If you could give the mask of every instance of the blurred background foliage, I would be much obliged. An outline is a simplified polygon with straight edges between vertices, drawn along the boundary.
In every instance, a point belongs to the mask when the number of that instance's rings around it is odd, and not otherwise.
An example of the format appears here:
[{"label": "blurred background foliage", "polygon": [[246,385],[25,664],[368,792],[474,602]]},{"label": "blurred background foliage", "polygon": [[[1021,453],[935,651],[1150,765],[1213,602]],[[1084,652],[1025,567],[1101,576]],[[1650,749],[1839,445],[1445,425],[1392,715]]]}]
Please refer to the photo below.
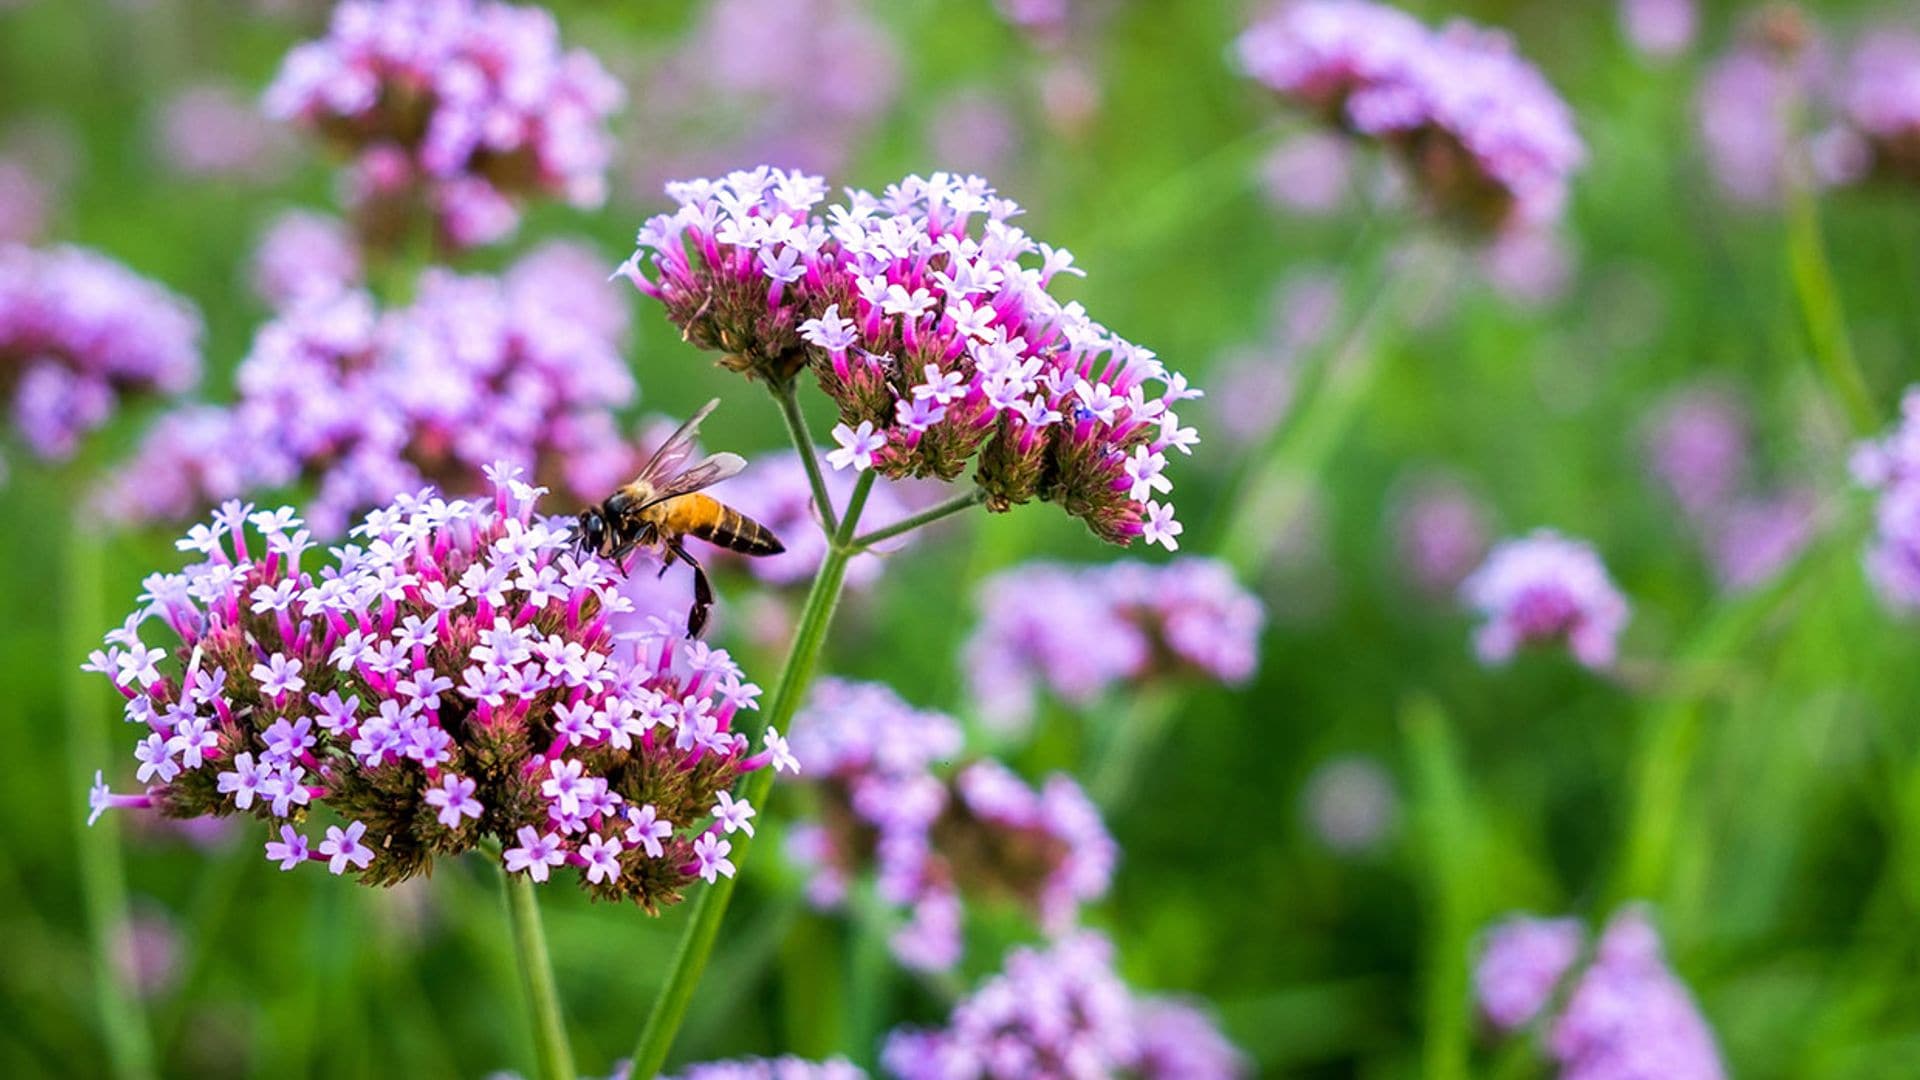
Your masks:
[{"label": "blurred background foliage", "polygon": [[[1654,64],[1625,46],[1612,4],[1411,4],[1507,27],[1575,108],[1592,160],[1576,183],[1568,227],[1575,277],[1557,300],[1519,305],[1462,273],[1420,326],[1386,336],[1383,379],[1293,520],[1275,521],[1261,588],[1272,612],[1259,677],[1245,689],[1184,692],[1170,739],[1109,823],[1125,852],[1112,897],[1095,911],[1135,985],[1204,995],[1263,1075],[1411,1076],[1496,1058],[1473,1042],[1464,971],[1472,933],[1514,908],[1599,916],[1629,896],[1654,901],[1677,968],[1697,992],[1737,1076],[1920,1076],[1920,739],[1911,718],[1920,680],[1915,634],[1876,606],[1858,568],[1866,504],[1845,482],[1846,428],[1809,363],[1788,280],[1780,216],[1729,206],[1705,172],[1691,110],[1699,69],[1744,17],[1738,5],[1710,4],[1692,52]],[[1237,2],[1115,0],[1074,51],[1096,76],[1100,104],[1075,130],[1048,124],[1035,92],[1052,59],[978,0],[889,0],[872,6],[903,52],[896,99],[829,180],[868,187],[937,167],[938,104],[960,89],[991,95],[1013,110],[1017,140],[998,185],[1029,208],[1029,229],[1074,251],[1090,276],[1072,287],[1094,314],[1206,385],[1219,357],[1265,335],[1276,285],[1304,271],[1343,275],[1354,263],[1356,219],[1287,216],[1261,195],[1257,162],[1295,124],[1231,69],[1227,51],[1246,14]],[[177,929],[175,972],[147,1003],[169,1074],[476,1076],[530,1060],[492,871],[481,865],[446,866],[433,880],[382,893],[273,869],[249,827],[198,845],[128,823],[127,872],[136,908]],[[0,13],[0,126],[55,123],[74,143],[50,235],[101,249],[198,302],[207,319],[207,393],[221,399],[264,311],[245,286],[245,252],[276,211],[331,204],[331,163],[305,145],[270,185],[182,179],[156,160],[152,119],[170,93],[210,78],[256,92],[325,5],[268,16],[234,0],[44,0]],[[0,796],[0,1071],[11,1076],[101,1074],[73,850],[84,791],[64,760],[60,686],[83,657],[61,641],[61,521],[90,483],[83,465],[54,473],[21,463],[0,498],[0,717],[9,751]],[[1464,615],[1409,585],[1391,531],[1395,493],[1428,466],[1465,476],[1507,534],[1546,524],[1593,540],[1635,607],[1618,676],[1601,677],[1544,654],[1492,672],[1471,660]],[[868,1060],[886,1026],[941,1014],[939,991],[891,969],[849,923],[809,912],[771,843],[742,889],[675,1060],[780,1050]],[[1823,492],[1824,538],[1777,584],[1730,597],[1642,463],[1641,434],[1654,401],[1708,375],[1735,387],[1753,410],[1764,470]],[[842,609],[826,669],[892,684],[917,704],[967,714],[959,652],[982,576],[1037,555],[1088,562],[1112,556],[1063,515],[972,516],[895,557],[881,585]],[[1865,192],[1827,200],[1826,233],[1854,343],[1883,418],[1891,418],[1920,348],[1920,212],[1910,192]],[[595,908],[572,889],[548,889],[545,914],[582,1068],[603,1069],[630,1047],[685,914]],[[683,414],[713,393],[730,399],[708,427],[711,442],[751,453],[783,442],[772,402],[738,391],[637,298],[632,358],[646,411]],[[698,3],[556,2],[566,36],[627,74],[659,60],[692,26]],[[1356,754],[1384,765],[1398,810],[1380,843],[1359,852],[1328,848],[1305,815],[1315,770]],[[1179,466],[1191,550],[1217,543],[1245,454],[1217,438]],[[620,184],[604,212],[538,209],[521,235],[585,237],[614,265],[657,200]],[[1015,763],[1028,774],[1078,765],[1085,740],[1128,707],[1115,700],[1077,715],[1056,707]],[[178,561],[167,534],[114,536],[101,631],[130,606],[142,575]],[[1640,873],[1627,857],[1653,831],[1672,837],[1671,860]],[[1648,774],[1666,769],[1671,797],[1635,811]],[[996,965],[999,949],[974,947],[968,981]],[[1839,24],[1876,13],[1862,5],[1820,5]],[[138,434],[133,420],[103,438],[109,458]],[[767,679],[778,660],[738,644]]]}]

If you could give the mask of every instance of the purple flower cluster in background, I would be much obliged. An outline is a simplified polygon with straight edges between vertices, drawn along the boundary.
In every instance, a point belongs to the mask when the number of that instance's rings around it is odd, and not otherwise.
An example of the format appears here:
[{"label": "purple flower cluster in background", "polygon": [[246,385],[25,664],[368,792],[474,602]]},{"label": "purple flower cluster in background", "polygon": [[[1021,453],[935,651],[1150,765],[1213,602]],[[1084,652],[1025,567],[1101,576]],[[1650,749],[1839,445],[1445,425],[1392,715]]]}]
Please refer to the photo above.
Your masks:
[{"label": "purple flower cluster in background", "polygon": [[1020,210],[977,177],[909,176],[880,195],[854,190],[823,215],[815,212],[826,191],[820,178],[762,168],[668,187],[680,210],[650,219],[639,234],[639,249],[621,270],[641,291],[661,301],[687,339],[748,375],[783,384],[810,366],[841,415],[829,461],[835,468],[876,469],[886,477],[957,478],[969,465],[990,509],[1004,510],[1037,497],[1058,504],[1107,541],[1125,544],[1138,536],[1174,549],[1182,527],[1173,515],[1166,452],[1189,452],[1198,434],[1180,424],[1172,405],[1200,394],[1147,350],[1121,339],[1049,290],[1056,278],[1073,273],[1071,254],[1036,241],[1009,222]]},{"label": "purple flower cluster in background", "polygon": [[1106,894],[1118,852],[1097,811],[1071,777],[1055,773],[1037,791],[996,761],[984,759],[949,769],[963,747],[959,726],[944,714],[913,708],[884,686],[823,679],[794,723],[792,750],[820,799],[820,820],[792,830],[788,855],[811,871],[808,894],[817,905],[830,908],[846,903],[855,876],[871,864],[880,900],[908,911],[908,921],[890,939],[894,955],[905,966],[926,970],[948,970],[961,959],[963,895],[1014,897],[1032,909],[1049,933],[1063,933],[1073,928],[1080,906]]},{"label": "purple flower cluster in background", "polygon": [[1647,434],[1647,467],[1677,504],[1700,542],[1723,588],[1743,589],[1762,584],[1791,562],[1812,538],[1819,521],[1819,501],[1809,488],[1796,487],[1773,491],[1757,489],[1747,409],[1734,394],[1716,385],[1700,385],[1676,391],[1656,408]]},{"label": "purple flower cluster in background", "polygon": [[1626,599],[1613,584],[1598,553],[1587,542],[1571,539],[1545,528],[1523,537],[1506,540],[1496,546],[1483,564],[1461,586],[1462,599],[1485,620],[1475,636],[1475,648],[1483,663],[1504,664],[1522,647],[1563,643],[1581,664],[1596,670],[1612,667],[1616,657],[1618,636],[1630,615]]},{"label": "purple flower cluster in background", "polygon": [[1033,562],[993,576],[982,583],[976,599],[983,617],[964,650],[970,692],[985,722],[1002,730],[1022,730],[1030,723],[1042,688],[1073,707],[1087,707],[1121,686],[1137,689],[1158,680],[1195,676],[1234,685],[1246,682],[1257,668],[1259,636],[1266,617],[1260,601],[1238,584],[1225,564],[1191,556],[1160,565],[1131,562],[1078,566]]},{"label": "purple flower cluster in background", "polygon": [[352,155],[350,193],[357,224],[370,246],[392,247],[406,235],[417,213],[430,213],[440,245],[455,250],[492,242],[514,231],[519,220],[516,197],[560,197],[577,206],[594,207],[604,199],[614,146],[606,120],[622,104],[623,89],[588,52],[562,50],[555,18],[543,8],[479,0],[348,0],[334,10],[326,37],[300,45],[289,54],[264,99],[268,115],[297,122]]},{"label": "purple flower cluster in background", "polygon": [[1771,9],[1753,22],[1732,49],[1714,63],[1702,81],[1696,106],[1710,161],[1724,190],[1740,203],[1765,204],[1778,200],[1799,156],[1804,157],[1808,184],[1837,187],[1878,179],[1920,184],[1920,33],[1908,27],[1888,26],[1868,29],[1844,49],[1827,43],[1796,13]]},{"label": "purple flower cluster in background", "polygon": [[151,140],[157,157],[182,179],[261,183],[275,179],[285,169],[291,148],[286,130],[262,115],[256,105],[237,89],[217,82],[186,87],[165,103],[151,121]]},{"label": "purple flower cluster in background", "polygon": [[1486,555],[1490,541],[1490,510],[1462,480],[1446,472],[1430,471],[1412,478],[1396,499],[1389,518],[1393,521],[1398,560],[1408,578],[1429,597],[1451,596]]},{"label": "purple flower cluster in background", "polygon": [[1619,0],[1619,16],[1622,29],[1629,43],[1642,54],[1657,59],[1667,59],[1686,51],[1693,41],[1698,30],[1699,16],[1694,0]]},{"label": "purple flower cluster in background", "polygon": [[1580,963],[1584,932],[1576,920],[1511,917],[1488,932],[1474,974],[1475,990],[1484,1015],[1498,1032],[1509,1033],[1540,1020],[1548,1050],[1559,1065],[1561,1080],[1720,1080],[1726,1074],[1711,1032],[1691,996],[1667,966],[1657,932],[1642,907],[1629,907],[1617,913],[1609,922],[1581,973],[1569,982],[1568,976]]},{"label": "purple flower cluster in background", "polygon": [[[732,722],[759,694],[724,651],[684,640],[665,623],[616,643],[607,619],[623,605],[612,566],[579,554],[565,524],[534,515],[539,494],[505,464],[493,468],[491,497],[450,502],[427,491],[373,511],[317,575],[301,568],[313,536],[290,508],[266,512],[231,501],[177,544],[205,561],[147,578],[143,604],[85,665],[111,678],[126,700],[125,719],[139,729],[137,794],[114,794],[98,779],[91,800],[95,816],[109,807],[152,807],[175,818],[247,813],[274,828],[265,852],[286,871],[312,860],[371,884],[391,884],[428,871],[435,857],[462,854],[489,836],[503,844],[505,869],[543,881],[563,865],[579,868],[582,887],[602,898],[632,900],[651,910],[677,900],[692,881],[732,874],[727,834],[753,830],[754,809],[727,793],[741,774],[760,767],[795,768],[778,733],[768,731],[765,752],[754,756]],[[323,805],[340,819],[319,836],[313,812]],[[141,630],[158,625],[166,647],[149,646]]]},{"label": "purple flower cluster in background", "polygon": [[0,395],[6,400],[15,434],[34,455],[47,460],[64,460],[75,452],[84,436],[105,424],[124,398],[142,394],[175,394],[190,388],[200,376],[201,319],[191,304],[103,255],[74,246],[42,250],[0,244]]},{"label": "purple flower cluster in background", "polygon": [[1202,1010],[1175,999],[1136,994],[1114,971],[1112,943],[1094,932],[1080,932],[1041,950],[1021,948],[1011,951],[1002,970],[954,1007],[945,1027],[934,1029],[903,1028],[889,1035],[882,1057],[884,1068],[902,1080],[1065,1080],[1076,1077],[1132,1077],[1138,1080],[1231,1080],[1246,1073],[1245,1061]]},{"label": "purple flower cluster in background", "polygon": [[1585,152],[1566,104],[1533,66],[1517,55],[1505,35],[1456,20],[1435,32],[1397,9],[1363,0],[1288,0],[1257,19],[1240,37],[1237,51],[1245,72],[1284,98],[1351,135],[1379,140],[1395,154],[1433,209],[1447,217],[1487,228],[1544,225],[1561,216],[1570,175],[1584,162]]},{"label": "purple flower cluster in background", "polygon": [[240,400],[227,407],[196,406],[161,418],[122,475],[110,479],[105,505],[125,520],[180,520],[225,499],[305,481],[314,487],[308,517],[319,536],[337,537],[354,515],[429,482],[454,495],[484,490],[483,468],[498,459],[533,468],[543,481],[595,499],[631,475],[633,451],[616,426],[613,410],[631,400],[635,387],[619,352],[625,315],[604,285],[593,257],[564,244],[536,250],[499,278],[428,271],[412,305],[381,314],[366,292],[287,282],[297,301],[262,328],[236,374]]},{"label": "purple flower cluster in background", "polygon": [[633,143],[648,149],[633,162],[635,190],[650,200],[673,177],[722,171],[745,161],[775,162],[812,172],[837,172],[897,99],[902,67],[899,45],[866,5],[854,0],[716,0],[702,6],[693,27],[675,52],[650,67],[644,93],[636,93]]},{"label": "purple flower cluster in background", "polygon": [[1850,466],[1857,482],[1878,493],[1874,537],[1865,559],[1867,571],[1882,601],[1890,608],[1905,612],[1920,610],[1920,387],[1909,387],[1902,400],[1901,415],[1895,427],[1882,438],[1862,444],[1855,452]]},{"label": "purple flower cluster in background", "polygon": [[[666,1080],[866,1080],[866,1072],[841,1057],[821,1062],[814,1062],[791,1056],[776,1058],[743,1058],[690,1065]],[[626,1071],[616,1071],[615,1080],[628,1080]]]}]

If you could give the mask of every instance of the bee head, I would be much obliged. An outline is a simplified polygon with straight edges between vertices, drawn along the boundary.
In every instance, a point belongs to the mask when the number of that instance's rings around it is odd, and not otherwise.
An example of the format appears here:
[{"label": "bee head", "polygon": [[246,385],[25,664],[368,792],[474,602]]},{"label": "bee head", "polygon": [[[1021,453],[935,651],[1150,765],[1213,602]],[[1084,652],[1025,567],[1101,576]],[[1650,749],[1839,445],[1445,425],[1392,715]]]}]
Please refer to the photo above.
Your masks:
[{"label": "bee head", "polygon": [[605,520],[598,510],[589,509],[577,515],[576,540],[583,551],[597,553],[603,551],[606,535]]}]

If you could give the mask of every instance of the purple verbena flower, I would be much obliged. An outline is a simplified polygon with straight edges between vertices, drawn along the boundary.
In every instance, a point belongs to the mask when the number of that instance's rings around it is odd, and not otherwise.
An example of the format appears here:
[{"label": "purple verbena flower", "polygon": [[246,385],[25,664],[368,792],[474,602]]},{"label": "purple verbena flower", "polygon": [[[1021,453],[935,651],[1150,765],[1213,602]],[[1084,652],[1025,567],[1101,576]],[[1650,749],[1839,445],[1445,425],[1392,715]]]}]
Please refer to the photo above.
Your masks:
[{"label": "purple verbena flower", "polygon": [[[97,782],[92,807],[151,806],[176,819],[244,812],[279,829],[267,855],[287,870],[313,859],[372,884],[392,884],[426,871],[435,857],[459,855],[489,836],[503,844],[506,868],[542,880],[567,864],[582,871],[582,887],[601,898],[632,900],[651,910],[676,901],[696,877],[731,872],[715,828],[742,828],[750,809],[723,796],[745,772],[768,765],[733,728],[738,709],[755,707],[757,692],[727,655],[663,629],[616,642],[608,621],[624,605],[612,566],[580,555],[565,524],[533,513],[540,494],[503,463],[490,469],[491,494],[473,502],[410,494],[372,512],[318,569],[304,568],[288,539],[305,531],[292,510],[261,512],[230,502],[180,544],[202,561],[148,578],[141,608],[86,665],[112,679],[147,738],[138,746],[143,794],[116,795]],[[342,818],[311,851],[306,836],[322,809]],[[141,632],[164,632],[167,648],[146,646]]]},{"label": "purple verbena flower", "polygon": [[1029,723],[1041,688],[1075,707],[1086,707],[1121,686],[1136,690],[1158,680],[1193,675],[1233,685],[1244,683],[1255,671],[1265,613],[1259,600],[1238,584],[1224,564],[1190,556],[1160,565],[1126,562],[1078,567],[1034,562],[997,574],[982,583],[977,597],[982,620],[964,648],[971,695],[989,724],[1004,730],[1022,729]]},{"label": "purple verbena flower", "polygon": [[1629,906],[1611,918],[1596,947],[1594,959],[1575,984],[1548,1036],[1549,1049],[1561,1066],[1561,1080],[1721,1080],[1726,1074],[1713,1035],[1689,992],[1666,965],[1656,929],[1643,909]]},{"label": "purple verbena flower", "polygon": [[1579,959],[1586,935],[1577,919],[1550,919],[1519,915],[1509,916],[1486,931],[1480,943],[1473,973],[1474,992],[1480,1011],[1499,1032],[1511,1032],[1533,1021],[1547,1009],[1560,985]]},{"label": "purple verbena flower", "polygon": [[176,394],[189,388],[199,379],[201,320],[191,304],[100,254],[73,246],[40,250],[0,244],[0,383],[17,437],[36,457],[61,461],[74,454],[83,436],[106,424],[123,399],[145,394]]},{"label": "purple verbena flower", "polygon": [[742,1058],[689,1065],[665,1080],[867,1080],[865,1071],[842,1058],[832,1058],[822,1062],[814,1062],[791,1056],[776,1058]]},{"label": "purple verbena flower", "polygon": [[1105,895],[1119,853],[1097,811],[1072,778],[1057,773],[1036,790],[999,763],[982,758],[950,771],[946,766],[962,751],[959,725],[942,714],[914,709],[885,687],[828,679],[820,682],[795,723],[793,750],[822,805],[819,823],[794,832],[788,854],[813,872],[808,894],[824,908],[841,905],[853,875],[871,866],[881,900],[907,910],[908,919],[891,941],[896,958],[910,967],[944,971],[960,961],[962,895],[1010,895],[1024,900],[1046,930],[1059,935],[1073,928],[1080,906]]},{"label": "purple verbena flower", "polygon": [[1397,156],[1429,203],[1444,215],[1495,231],[1511,224],[1546,225],[1561,216],[1570,176],[1584,163],[1585,151],[1566,104],[1533,66],[1520,58],[1505,35],[1456,20],[1434,32],[1399,10],[1364,0],[1290,0],[1257,19],[1237,42],[1240,62],[1248,74],[1288,100],[1353,136],[1379,140]]},{"label": "purple verbena flower", "polygon": [[1462,481],[1444,473],[1434,472],[1415,477],[1397,499],[1391,516],[1394,526],[1397,554],[1409,578],[1424,592],[1432,596],[1451,596],[1486,555],[1490,540],[1489,508]]},{"label": "purple verbena flower", "polygon": [[1015,1077],[1049,1080],[1096,1076],[1126,1076],[1146,1080],[1229,1080],[1246,1074],[1247,1064],[1204,1015],[1192,1006],[1135,993],[1114,972],[1112,943],[1094,932],[1081,932],[1060,940],[1044,950],[1017,948],[1008,954],[1003,971],[988,978],[954,1008],[945,1027],[934,1029],[901,1028],[889,1035],[882,1054],[883,1067],[902,1080],[996,1080]]},{"label": "purple verbena flower", "polygon": [[[619,347],[624,323],[578,295],[607,287],[594,275],[560,274],[543,248],[499,278],[428,271],[412,304],[383,314],[359,289],[312,293],[261,328],[236,375],[240,398],[230,407],[197,406],[161,419],[120,475],[110,478],[102,507],[123,520],[178,520],[220,500],[280,489],[302,480],[314,486],[308,517],[316,537],[337,538],[353,516],[428,483],[454,495],[486,490],[485,467],[505,459],[535,469],[540,480],[593,499],[630,477],[635,458],[612,413],[636,392]],[[538,259],[546,273],[523,272]]]},{"label": "purple verbena flower", "polygon": [[1618,636],[1629,616],[1628,602],[1610,580],[1602,560],[1590,545],[1543,528],[1526,536],[1502,542],[1461,586],[1461,597],[1486,620],[1476,635],[1475,647],[1483,663],[1504,664],[1523,646],[1564,642],[1578,662],[1597,671],[1611,667],[1616,657]]},{"label": "purple verbena flower", "polygon": [[400,241],[409,217],[422,209],[431,214],[440,244],[454,250],[494,241],[515,229],[519,217],[512,200],[529,196],[560,197],[577,206],[597,206],[605,197],[613,144],[606,122],[622,103],[624,90],[587,51],[562,51],[556,19],[545,9],[484,0],[350,0],[334,9],[327,35],[294,48],[263,98],[267,115],[295,122],[355,156],[351,186],[357,224],[370,246],[387,247]]},{"label": "purple verbena flower", "polygon": [[1682,53],[1692,44],[1698,28],[1698,13],[1694,0],[1619,0],[1619,17],[1622,29],[1630,44],[1642,54],[1658,59],[1667,59]]},{"label": "purple verbena flower", "polygon": [[687,341],[720,354],[724,365],[781,384],[809,366],[841,415],[830,460],[838,468],[875,469],[887,477],[957,478],[971,463],[989,509],[1004,510],[1037,497],[1057,503],[1107,541],[1125,544],[1138,536],[1175,548],[1180,527],[1160,488],[1143,495],[1126,468],[1138,452],[1190,451],[1198,436],[1179,422],[1173,404],[1200,395],[1147,350],[1119,338],[1049,290],[1062,275],[1077,275],[1070,253],[1036,241],[1009,221],[1020,210],[977,177],[909,176],[878,195],[857,190],[820,215],[825,183],[815,177],[765,168],[668,186],[680,209],[649,220],[639,234],[639,250],[618,272],[662,304]]}]

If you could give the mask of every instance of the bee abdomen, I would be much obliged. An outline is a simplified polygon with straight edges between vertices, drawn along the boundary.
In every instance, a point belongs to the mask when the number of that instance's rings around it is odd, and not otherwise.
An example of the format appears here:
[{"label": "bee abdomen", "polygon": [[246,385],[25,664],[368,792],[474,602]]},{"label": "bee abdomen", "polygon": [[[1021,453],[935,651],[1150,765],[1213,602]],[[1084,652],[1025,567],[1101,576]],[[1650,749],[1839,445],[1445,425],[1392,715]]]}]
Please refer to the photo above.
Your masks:
[{"label": "bee abdomen", "polygon": [[738,553],[751,556],[764,556],[782,553],[785,549],[783,544],[769,529],[738,511],[715,500],[709,499],[711,512],[696,514],[685,530],[691,535]]}]

